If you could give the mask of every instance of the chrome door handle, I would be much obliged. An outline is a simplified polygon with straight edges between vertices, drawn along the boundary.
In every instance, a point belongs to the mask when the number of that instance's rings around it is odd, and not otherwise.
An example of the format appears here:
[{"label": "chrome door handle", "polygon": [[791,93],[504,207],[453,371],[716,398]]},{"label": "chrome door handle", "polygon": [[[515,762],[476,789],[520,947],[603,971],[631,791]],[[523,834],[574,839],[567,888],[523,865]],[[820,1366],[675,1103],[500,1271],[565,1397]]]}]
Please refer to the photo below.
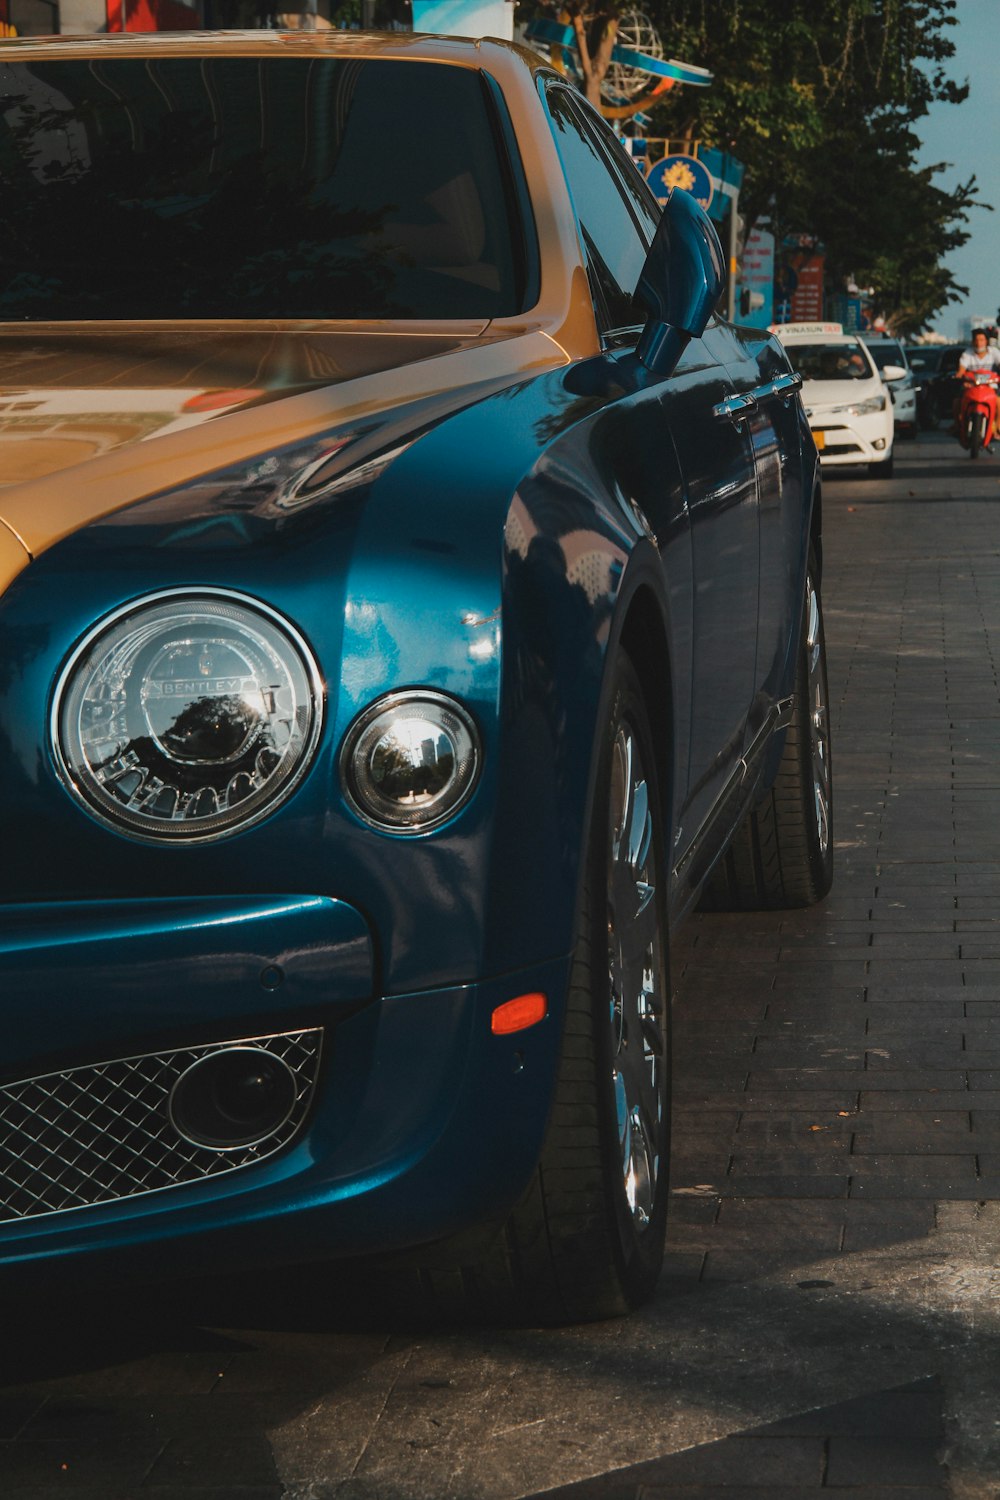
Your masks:
[{"label": "chrome door handle", "polygon": [[802,387],[802,375],[795,372],[785,374],[766,384],[756,388],[753,393],[759,405],[769,400],[780,399],[786,404],[790,401],[794,393]]},{"label": "chrome door handle", "polygon": [[756,410],[757,404],[756,394],[746,393],[729,397],[712,408],[712,414],[714,418],[722,420],[729,420],[738,426],[742,421]]}]

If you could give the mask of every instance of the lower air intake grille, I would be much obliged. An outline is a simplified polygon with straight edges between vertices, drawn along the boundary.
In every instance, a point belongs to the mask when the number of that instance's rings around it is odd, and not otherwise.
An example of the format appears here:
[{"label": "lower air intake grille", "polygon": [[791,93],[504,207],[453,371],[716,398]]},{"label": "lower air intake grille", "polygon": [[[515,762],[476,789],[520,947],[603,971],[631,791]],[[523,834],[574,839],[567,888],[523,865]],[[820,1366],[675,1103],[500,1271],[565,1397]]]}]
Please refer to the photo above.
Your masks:
[{"label": "lower air intake grille", "polygon": [[[320,1060],[322,1029],[236,1040],[104,1062],[0,1086],[0,1222],[83,1208],[201,1181],[264,1161],[290,1142],[303,1126],[311,1102]],[[192,1144],[179,1135],[168,1118],[168,1101],[177,1079],[199,1060],[234,1047],[254,1047],[281,1059],[295,1080],[295,1101],[290,1113],[267,1138],[232,1150]]]}]

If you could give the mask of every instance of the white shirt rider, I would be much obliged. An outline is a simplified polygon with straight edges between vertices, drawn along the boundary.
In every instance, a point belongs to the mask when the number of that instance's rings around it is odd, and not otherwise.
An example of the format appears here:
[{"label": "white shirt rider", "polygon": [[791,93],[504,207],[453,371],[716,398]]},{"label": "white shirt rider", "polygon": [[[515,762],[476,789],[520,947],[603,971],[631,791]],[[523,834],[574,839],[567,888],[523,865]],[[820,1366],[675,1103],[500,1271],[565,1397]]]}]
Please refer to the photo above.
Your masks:
[{"label": "white shirt rider", "polygon": [[985,333],[978,332],[973,334],[973,345],[963,353],[959,361],[959,369],[969,372],[995,370],[1000,371],[1000,350],[989,345]]}]

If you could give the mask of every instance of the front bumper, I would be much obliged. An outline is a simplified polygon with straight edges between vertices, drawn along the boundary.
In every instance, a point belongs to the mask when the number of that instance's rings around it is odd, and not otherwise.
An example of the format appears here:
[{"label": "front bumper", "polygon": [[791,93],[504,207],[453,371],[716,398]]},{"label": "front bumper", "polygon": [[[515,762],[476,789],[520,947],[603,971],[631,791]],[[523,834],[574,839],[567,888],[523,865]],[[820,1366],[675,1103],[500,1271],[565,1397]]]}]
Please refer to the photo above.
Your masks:
[{"label": "front bumper", "polygon": [[820,462],[823,467],[832,466],[883,462],[891,453],[894,427],[891,409],[887,403],[886,411],[868,416],[856,416],[849,414],[825,414],[818,412],[811,416],[809,424],[819,451]]},{"label": "front bumper", "polygon": [[[514,975],[409,995],[377,996],[371,940],[361,915],[340,901],[295,897],[48,904],[0,909],[0,1010],[8,1038],[0,1091],[0,1263],[25,1266],[65,1261],[90,1270],[161,1267],[166,1250],[172,1270],[321,1259],[397,1249],[435,1238],[507,1211],[522,1190],[538,1158],[551,1096],[568,962],[560,959]],[[279,1135],[239,1155],[178,1141],[166,1099],[177,1068],[246,1042],[287,1050],[298,1082],[297,1109]],[[540,988],[551,998],[548,1017],[527,1031],[497,1038],[489,1028],[493,1008],[516,994]]]}]

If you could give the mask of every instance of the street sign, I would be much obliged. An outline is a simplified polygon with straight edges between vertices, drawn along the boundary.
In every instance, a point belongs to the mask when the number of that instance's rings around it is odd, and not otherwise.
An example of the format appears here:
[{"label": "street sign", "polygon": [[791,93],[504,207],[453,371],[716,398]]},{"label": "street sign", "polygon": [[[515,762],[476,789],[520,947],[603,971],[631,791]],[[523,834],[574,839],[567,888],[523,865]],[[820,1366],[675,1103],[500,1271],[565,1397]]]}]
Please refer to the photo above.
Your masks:
[{"label": "street sign", "polygon": [[669,191],[674,188],[680,188],[692,194],[703,209],[708,209],[713,196],[713,180],[705,167],[696,157],[680,154],[663,157],[651,167],[647,175],[647,183],[661,205],[665,203]]},{"label": "street sign", "polygon": [[757,226],[752,229],[747,237],[742,258],[739,321],[760,328],[766,328],[776,319],[773,296],[775,247],[774,236],[768,229]]}]

